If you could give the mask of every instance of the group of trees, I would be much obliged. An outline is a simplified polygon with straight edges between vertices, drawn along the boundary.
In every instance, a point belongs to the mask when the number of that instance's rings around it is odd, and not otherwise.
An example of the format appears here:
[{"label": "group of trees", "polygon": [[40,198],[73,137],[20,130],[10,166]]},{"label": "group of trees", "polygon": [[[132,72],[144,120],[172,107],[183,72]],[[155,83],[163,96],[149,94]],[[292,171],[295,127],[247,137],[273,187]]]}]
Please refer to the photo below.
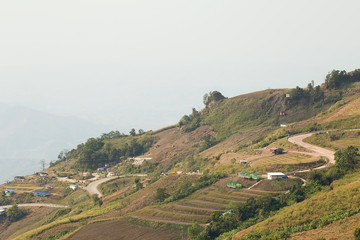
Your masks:
[{"label": "group of trees", "polygon": [[184,115],[179,122],[179,127],[183,127],[183,130],[186,132],[190,132],[194,130],[200,126],[201,119],[200,118],[200,113],[194,108],[193,107],[192,112],[190,115]]},{"label": "group of trees", "polygon": [[107,163],[112,162],[118,163],[126,158],[136,156],[141,154],[145,152],[152,146],[155,141],[155,139],[145,135],[138,138],[133,138],[125,140],[124,139],[124,143],[119,146],[115,146],[110,142],[97,138],[92,138],[88,139],[86,143],[82,145],[78,146],[78,152],[79,160],[76,165],[77,168],[94,170],[102,166]]},{"label": "group of trees", "polygon": [[338,70],[334,70],[332,71],[328,74],[327,75],[325,79],[325,85],[327,89],[337,89],[341,87],[345,84],[360,81],[360,69],[357,69],[353,71],[348,73],[346,71],[342,70],[343,71]]},{"label": "group of trees", "polygon": [[289,107],[294,106],[298,104],[310,104],[321,103],[324,99],[324,93],[320,87],[321,86],[318,86],[314,87],[314,85],[313,81],[309,83],[307,88],[303,89],[298,86],[290,91],[290,98],[286,98],[286,103]]},{"label": "group of trees", "polygon": [[225,213],[215,212],[211,214],[211,222],[203,229],[196,223],[191,226],[188,230],[188,236],[193,240],[210,240],[214,239],[223,233],[227,232],[239,227],[241,223],[245,224],[249,220],[255,223],[259,220],[263,219],[268,216],[269,216],[271,212],[279,209],[285,205],[280,198],[274,198],[270,196],[265,196],[258,199],[252,197],[248,199],[245,203],[241,203],[232,207],[232,209]]},{"label": "group of trees", "polygon": [[10,222],[15,222],[19,220],[24,217],[27,213],[25,209],[24,208],[20,208],[16,205],[18,204],[13,204],[8,210],[7,208],[6,216],[6,220]]},{"label": "group of trees", "polygon": [[[184,115],[178,123],[179,127],[183,127],[184,132],[190,132],[194,130],[199,127],[201,122],[200,114],[194,107],[191,114],[189,115]],[[207,108],[211,103],[216,102],[225,99],[225,98],[220,92],[216,91],[211,91],[210,93],[206,93],[203,97],[203,102]]]},{"label": "group of trees", "polygon": [[132,136],[141,135],[145,133],[146,132],[142,129],[139,129],[138,132],[138,134],[137,134],[135,129],[133,128],[132,128],[129,133],[131,137]]},{"label": "group of trees", "polygon": [[126,137],[127,135],[123,133],[121,133],[118,131],[111,131],[108,133],[103,133],[100,138],[103,140],[112,139]]},{"label": "group of trees", "polygon": [[206,93],[203,97],[203,102],[206,107],[207,107],[213,102],[215,102],[225,99],[225,98],[220,92],[216,91],[212,91],[208,93]]},{"label": "group of trees", "polygon": [[319,86],[314,87],[314,82],[309,83],[305,89],[298,87],[298,86],[290,91],[290,98],[285,99],[288,106],[294,106],[298,104],[316,104],[330,103],[335,102],[341,100],[342,96],[342,92],[339,90],[344,84],[356,82],[360,81],[360,68],[348,73],[346,71],[334,70],[327,75],[325,79],[325,89],[331,90],[325,99],[324,90]]},{"label": "group of trees", "polygon": [[146,132],[142,129],[139,129],[137,134],[136,131],[133,127],[129,132],[129,135],[123,134],[125,133],[121,133],[118,131],[111,131],[108,133],[103,133],[100,138],[102,140],[104,140],[113,139],[126,137],[130,135],[131,136],[141,135],[145,133]]},{"label": "group of trees", "polygon": [[337,169],[343,173],[353,170],[360,167],[360,156],[359,149],[353,146],[348,146],[347,148],[336,151],[335,156],[335,161],[336,161],[335,165]]}]

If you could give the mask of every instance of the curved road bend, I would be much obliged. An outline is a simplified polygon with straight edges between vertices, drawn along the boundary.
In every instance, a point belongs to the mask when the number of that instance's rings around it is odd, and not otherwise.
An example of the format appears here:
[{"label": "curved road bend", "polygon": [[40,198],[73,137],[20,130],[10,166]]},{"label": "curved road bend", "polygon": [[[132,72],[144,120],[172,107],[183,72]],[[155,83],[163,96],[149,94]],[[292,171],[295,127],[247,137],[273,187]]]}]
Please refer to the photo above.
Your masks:
[{"label": "curved road bend", "polygon": [[[293,136],[288,139],[288,141],[292,143],[310,150],[317,153],[321,156],[322,156],[326,157],[329,161],[329,163],[314,169],[321,169],[326,167],[331,164],[335,164],[334,156],[335,152],[330,150],[326,149],[304,142],[304,140],[314,134],[315,133],[307,133],[305,134],[304,134]],[[303,171],[298,171],[300,172],[311,171],[309,170],[305,170]]]},{"label": "curved road bend", "polygon": [[111,180],[115,178],[119,178],[116,176],[114,177],[110,177],[97,180],[92,182],[87,186],[87,190],[90,195],[91,196],[95,194],[99,196],[97,197],[103,197],[103,196],[100,191],[99,191],[97,187],[101,184]]},{"label": "curved road bend", "polygon": [[111,180],[115,178],[127,177],[128,176],[146,177],[148,175],[146,174],[126,174],[128,175],[124,175],[109,177],[97,180],[92,182],[87,186],[87,190],[90,195],[91,196],[95,194],[99,195],[97,196],[99,197],[103,197],[103,196],[99,190],[98,191],[98,186],[101,184]]}]

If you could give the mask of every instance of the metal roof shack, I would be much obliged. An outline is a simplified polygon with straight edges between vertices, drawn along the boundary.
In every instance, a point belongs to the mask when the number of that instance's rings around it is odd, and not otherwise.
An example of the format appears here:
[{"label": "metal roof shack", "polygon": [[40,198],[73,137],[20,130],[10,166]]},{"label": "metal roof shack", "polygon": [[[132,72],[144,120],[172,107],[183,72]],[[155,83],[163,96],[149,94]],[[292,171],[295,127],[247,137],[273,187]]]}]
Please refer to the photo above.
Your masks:
[{"label": "metal roof shack", "polygon": [[285,173],[279,172],[269,172],[268,174],[267,172],[267,177],[269,180],[282,179],[287,178],[287,175],[283,174]]},{"label": "metal roof shack", "polygon": [[0,215],[5,214],[5,210],[2,208],[0,208]]},{"label": "metal roof shack", "polygon": [[242,185],[239,183],[233,181],[229,181],[228,183],[227,181],[227,187],[234,188],[242,188]]},{"label": "metal roof shack", "polygon": [[40,172],[39,174],[41,177],[45,177],[49,175],[48,174],[44,172]]},{"label": "metal roof shack", "polygon": [[74,190],[75,190],[79,187],[75,184],[70,184],[69,187]]},{"label": "metal roof shack", "polygon": [[270,152],[272,153],[276,153],[277,149],[278,148],[270,148]]},{"label": "metal roof shack", "polygon": [[5,192],[5,196],[11,196],[16,193],[15,192],[14,190],[6,190]]},{"label": "metal roof shack", "polygon": [[16,181],[25,181],[25,177],[23,176],[15,176],[14,179]]},{"label": "metal roof shack", "polygon": [[37,191],[35,191],[32,193],[36,196],[41,197],[46,197],[51,195],[51,193],[47,192]]}]

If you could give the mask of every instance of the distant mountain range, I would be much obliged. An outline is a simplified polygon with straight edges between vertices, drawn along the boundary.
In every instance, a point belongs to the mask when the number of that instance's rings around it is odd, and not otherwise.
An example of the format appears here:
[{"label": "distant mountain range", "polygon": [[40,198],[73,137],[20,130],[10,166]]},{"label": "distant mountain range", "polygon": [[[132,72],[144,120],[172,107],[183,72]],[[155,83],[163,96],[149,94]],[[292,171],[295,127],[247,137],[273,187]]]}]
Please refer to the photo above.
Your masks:
[{"label": "distant mountain range", "polygon": [[4,176],[8,173],[21,174],[32,173],[26,170],[32,168],[40,170],[39,160],[43,159],[47,162],[57,159],[57,155],[64,149],[70,150],[87,139],[94,136],[99,136],[102,132],[102,127],[83,120],[78,119],[74,117],[63,117],[19,106],[9,106],[5,104],[0,104],[0,162],[1,166],[0,175]]},{"label": "distant mountain range", "polygon": [[2,104],[0,107],[0,136],[1,158],[36,158],[55,159],[58,153],[65,148],[72,148],[90,137],[101,135],[101,127],[83,120],[78,119],[74,117],[62,117],[39,111],[23,107],[11,107]]}]

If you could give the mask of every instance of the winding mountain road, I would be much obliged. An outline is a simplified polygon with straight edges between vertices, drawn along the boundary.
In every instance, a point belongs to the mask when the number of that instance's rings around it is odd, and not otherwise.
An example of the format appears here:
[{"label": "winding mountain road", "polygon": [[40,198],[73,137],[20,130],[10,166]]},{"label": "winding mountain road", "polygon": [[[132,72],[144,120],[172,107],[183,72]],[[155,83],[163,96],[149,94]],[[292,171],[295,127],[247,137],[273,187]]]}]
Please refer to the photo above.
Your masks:
[{"label": "winding mountain road", "polygon": [[145,177],[148,175],[146,174],[127,174],[129,175],[124,175],[109,177],[100,179],[92,182],[87,186],[87,190],[90,195],[91,196],[95,194],[99,196],[97,197],[103,197],[103,196],[99,190],[98,191],[98,186],[101,184],[111,180],[115,178],[128,177],[130,176]]},{"label": "winding mountain road", "polygon": [[[328,159],[328,163],[322,166],[315,168],[316,169],[321,169],[329,166],[335,164],[334,156],[335,152],[330,150],[319,147],[305,142],[303,141],[315,133],[305,133],[307,134],[302,134],[293,136],[289,138],[288,137],[288,141],[292,143],[307,149],[316,153],[320,156],[326,157]],[[296,171],[299,172],[307,172],[311,170],[309,169],[310,170]]]},{"label": "winding mountain road", "polygon": [[111,180],[115,178],[119,178],[117,177],[107,177],[109,178],[105,178],[97,180],[92,182],[87,186],[87,190],[90,195],[91,196],[95,194],[99,196],[97,197],[103,197],[103,196],[99,190],[98,191],[98,186],[101,184]]}]

